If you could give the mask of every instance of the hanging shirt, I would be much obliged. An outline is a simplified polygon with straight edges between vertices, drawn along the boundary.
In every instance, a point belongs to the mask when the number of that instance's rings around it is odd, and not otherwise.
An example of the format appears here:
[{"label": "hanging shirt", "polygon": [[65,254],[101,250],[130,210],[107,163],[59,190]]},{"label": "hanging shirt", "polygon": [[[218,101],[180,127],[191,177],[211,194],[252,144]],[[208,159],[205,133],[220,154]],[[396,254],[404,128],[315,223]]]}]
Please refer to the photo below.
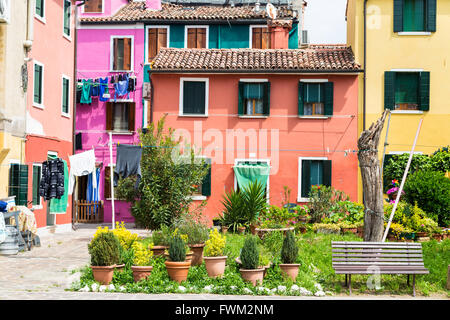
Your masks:
[{"label": "hanging shirt", "polygon": [[107,77],[104,79],[100,78],[99,81],[99,100],[103,102],[105,102],[109,100],[109,97],[103,97],[104,94],[109,94],[108,83],[108,77]]},{"label": "hanging shirt", "polygon": [[114,96],[115,102],[117,98],[117,97],[127,95],[127,99],[129,99],[128,83],[128,79],[125,80],[121,81],[119,81],[114,84],[115,95]]},{"label": "hanging shirt", "polygon": [[142,153],[142,149],[140,146],[126,145],[121,144],[117,146],[116,166],[114,172],[114,187],[117,187],[119,175],[123,178],[133,175],[137,175],[136,188],[138,187],[141,177],[141,167],[140,165]]},{"label": "hanging shirt", "polygon": [[[87,175],[95,171],[96,167],[95,166],[95,154],[94,150],[90,150],[85,152],[70,156],[69,155],[70,168],[71,166],[69,177],[69,194],[72,194],[75,182],[75,176],[82,176]],[[94,184],[96,184],[96,178],[94,174]]]},{"label": "hanging shirt", "polygon": [[64,171],[64,194],[58,199],[53,199],[50,203],[50,213],[55,214],[65,214],[67,210],[68,202],[68,192],[69,188],[68,183],[68,168],[67,163],[65,160],[61,160],[63,161]]},{"label": "hanging shirt", "polygon": [[92,103],[91,90],[92,84],[92,80],[90,79],[88,80],[83,80],[82,83],[81,96],[80,103],[84,104],[88,104]]},{"label": "hanging shirt", "polygon": [[64,164],[61,159],[57,158],[58,159],[47,160],[42,163],[42,176],[39,187],[39,195],[46,200],[55,199],[60,199],[64,194]]}]

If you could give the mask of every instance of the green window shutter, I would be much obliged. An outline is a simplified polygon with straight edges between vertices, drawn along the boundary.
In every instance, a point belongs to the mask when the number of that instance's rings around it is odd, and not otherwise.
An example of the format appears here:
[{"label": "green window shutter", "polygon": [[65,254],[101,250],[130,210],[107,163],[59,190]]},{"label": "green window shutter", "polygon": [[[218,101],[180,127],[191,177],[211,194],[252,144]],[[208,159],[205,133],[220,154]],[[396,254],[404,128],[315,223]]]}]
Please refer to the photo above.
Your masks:
[{"label": "green window shutter", "polygon": [[427,31],[431,32],[435,32],[436,30],[436,20],[437,8],[437,4],[436,0],[428,0],[427,3],[427,14],[426,18],[427,24]]},{"label": "green window shutter", "polygon": [[63,82],[62,105],[62,112],[64,113],[68,113],[69,111],[69,80],[65,78],[63,78]]},{"label": "green window shutter", "polygon": [[334,86],[333,82],[327,82],[323,84],[324,88],[324,114],[327,116],[331,116],[333,115],[333,111],[334,91]]},{"label": "green window shutter", "polygon": [[399,32],[403,31],[403,0],[394,0],[394,12],[393,16],[394,32]]},{"label": "green window shutter", "polygon": [[238,84],[238,115],[244,115],[244,106],[243,102],[244,96],[244,91],[245,83],[240,81]]},{"label": "green window shutter", "polygon": [[322,169],[323,167],[323,173],[322,184],[329,187],[332,185],[332,164],[331,160],[323,160],[323,164]]},{"label": "green window shutter", "polygon": [[9,174],[9,181],[8,196],[14,196],[15,194],[16,198],[18,198],[19,184],[19,164],[12,164],[10,165]]},{"label": "green window shutter", "polygon": [[17,204],[26,206],[28,201],[28,166],[26,165],[20,165],[19,174],[19,194],[18,201],[16,201]]},{"label": "green window shutter", "polygon": [[211,159],[207,158],[206,161],[207,165],[209,165],[209,169],[208,172],[204,178],[202,184],[202,195],[205,196],[210,196],[211,194]]},{"label": "green window shutter", "polygon": [[32,176],[33,174],[32,189],[32,204],[35,205],[39,205],[39,188],[41,173],[41,167],[39,166],[33,166],[33,171]]},{"label": "green window shutter", "polygon": [[263,114],[269,117],[270,113],[270,82],[265,82],[264,84],[264,88],[263,105],[264,110]]},{"label": "green window shutter", "polygon": [[205,104],[206,100],[205,93],[206,83],[197,81],[183,81],[183,114],[205,114]]},{"label": "green window shutter", "polygon": [[45,16],[44,15],[44,0],[36,0],[36,6],[35,10],[37,15],[41,17]]},{"label": "green window shutter", "polygon": [[304,114],[304,97],[305,83],[301,82],[299,82],[298,89],[298,114],[299,116],[303,116]]},{"label": "green window shutter", "polygon": [[385,86],[384,99],[385,109],[395,110],[395,84],[396,72],[386,71],[385,74]]},{"label": "green window shutter", "polygon": [[420,107],[419,105],[420,110],[425,111],[429,111],[430,99],[430,72],[421,72],[420,75]]},{"label": "green window shutter", "polygon": [[34,69],[34,102],[40,104],[42,104],[42,66],[35,64]]},{"label": "green window shutter", "polygon": [[301,162],[302,166],[301,170],[302,174],[301,183],[301,197],[304,198],[309,198],[309,194],[311,189],[311,160],[302,160]]},{"label": "green window shutter", "polygon": [[68,36],[70,36],[70,25],[71,7],[71,2],[67,0],[64,0],[64,34]]}]

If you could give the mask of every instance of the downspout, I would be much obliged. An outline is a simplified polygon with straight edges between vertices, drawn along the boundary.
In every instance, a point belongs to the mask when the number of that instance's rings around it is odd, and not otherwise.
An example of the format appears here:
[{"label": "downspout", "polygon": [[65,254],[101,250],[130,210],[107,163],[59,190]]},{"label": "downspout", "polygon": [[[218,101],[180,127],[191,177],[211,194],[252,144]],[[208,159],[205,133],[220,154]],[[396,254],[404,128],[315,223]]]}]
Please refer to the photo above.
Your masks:
[{"label": "downspout", "polygon": [[367,14],[367,1],[369,0],[364,0],[364,47],[363,52],[364,50],[363,57],[363,61],[364,65],[363,72],[363,131],[365,130],[366,126],[366,67],[367,59],[366,54],[367,40],[366,42],[367,36],[366,26]]},{"label": "downspout", "polygon": [[151,72],[149,69],[149,73],[150,91],[151,91],[150,94],[150,123],[153,123],[153,104],[154,88],[151,76]]}]

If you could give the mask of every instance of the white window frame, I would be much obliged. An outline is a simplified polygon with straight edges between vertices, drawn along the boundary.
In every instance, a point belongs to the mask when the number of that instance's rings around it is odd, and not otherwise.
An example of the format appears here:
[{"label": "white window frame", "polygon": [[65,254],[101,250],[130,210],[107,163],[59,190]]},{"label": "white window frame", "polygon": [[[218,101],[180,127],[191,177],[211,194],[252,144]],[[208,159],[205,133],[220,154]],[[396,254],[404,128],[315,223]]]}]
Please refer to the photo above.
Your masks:
[{"label": "white window frame", "polygon": [[105,11],[105,0],[102,0],[102,11],[100,12],[85,12],[85,6],[84,4],[82,5],[81,10],[82,14],[91,15],[89,14],[98,15],[103,14]]},{"label": "white window frame", "polygon": [[[270,159],[266,159],[248,158],[239,158],[234,160],[234,166],[236,166],[241,162],[264,162],[268,164],[269,168],[271,168],[270,161]],[[267,202],[269,205],[270,197],[270,172],[269,174],[266,186],[266,196]],[[237,190],[238,186],[238,185],[235,173],[234,175],[234,170],[233,168],[234,180],[234,190]]]},{"label": "white window frame", "polygon": [[149,64],[148,59],[149,55],[148,46],[149,43],[148,30],[152,28],[156,28],[167,29],[167,40],[166,47],[169,48],[170,40],[170,26],[168,25],[146,25],[145,28],[145,56],[144,58],[145,64]]},{"label": "white window frame", "polygon": [[[32,204],[32,208],[35,209],[42,209],[43,207],[42,202],[43,204],[42,197],[40,196],[38,196],[39,202],[40,203],[36,205]],[[33,177],[33,171],[34,167],[39,167],[41,168],[40,173],[40,181],[42,178],[42,164],[40,163],[33,163],[32,166],[32,179]],[[32,186],[33,184],[33,179],[32,181]],[[33,200],[32,198],[31,201]],[[38,187],[39,189],[39,186]]]},{"label": "white window frame", "polygon": [[252,38],[253,33],[253,29],[256,28],[264,28],[269,26],[262,24],[260,25],[250,25],[249,28],[249,47],[251,50],[253,43]]},{"label": "white window frame", "polygon": [[[33,87],[32,85],[33,91],[33,106],[38,108],[41,109],[45,109],[44,97],[45,87],[44,89],[45,77],[45,65],[36,60],[33,60]],[[42,79],[42,83],[41,92],[42,102],[40,103],[36,103],[34,100],[34,94],[35,74],[35,66],[37,65],[42,67],[42,75],[41,73]]]},{"label": "white window frame", "polygon": [[184,32],[184,47],[186,50],[187,46],[187,42],[188,28],[206,28],[206,48],[204,49],[209,49],[209,25],[185,25]]},{"label": "white window frame", "polygon": [[64,8],[64,1],[66,1],[67,0],[63,0],[63,15],[62,13],[63,19],[63,37],[67,39],[68,41],[72,41],[71,33],[72,17],[72,10],[73,6],[71,1],[69,1],[71,4],[70,9],[69,26],[69,30],[70,34],[68,35],[65,33],[64,28],[65,13]]},{"label": "white window frame", "polygon": [[[179,116],[190,117],[208,117],[209,97],[209,78],[199,78],[181,77],[180,80],[180,85],[179,106]],[[205,82],[205,114],[187,114],[183,113],[183,100],[184,94],[183,90],[184,88],[183,84],[185,81],[194,82]]]},{"label": "white window frame", "polygon": [[[189,197],[194,201],[200,201],[207,200],[208,197],[203,195],[190,195]],[[204,155],[195,155],[194,158],[201,159],[207,159],[210,158]]]},{"label": "white window frame", "polygon": [[[61,115],[65,117],[70,118],[71,102],[71,84],[70,77],[66,76],[67,75],[62,74],[62,78],[61,85],[62,83],[61,94]],[[63,110],[64,87],[64,80],[68,80],[68,113],[65,113]]]},{"label": "white window frame", "polygon": [[305,160],[330,160],[326,157],[299,157],[298,160],[298,187],[297,202],[309,202],[310,200],[310,198],[304,198],[301,196],[302,186],[302,161]]},{"label": "white window frame", "polygon": [[43,6],[42,11],[43,9],[43,15],[42,17],[40,16],[36,13],[36,4],[34,1],[34,17],[43,23],[46,24],[46,4],[47,0],[44,0],[43,2]]},{"label": "white window frame", "polygon": [[[119,72],[117,73],[126,72],[133,72],[134,70],[134,35],[111,35],[110,38],[110,72],[112,73]],[[127,38],[131,39],[131,51],[130,56],[131,54],[130,61],[130,65],[131,69],[129,70],[113,70],[114,64],[114,39],[125,39]]]}]

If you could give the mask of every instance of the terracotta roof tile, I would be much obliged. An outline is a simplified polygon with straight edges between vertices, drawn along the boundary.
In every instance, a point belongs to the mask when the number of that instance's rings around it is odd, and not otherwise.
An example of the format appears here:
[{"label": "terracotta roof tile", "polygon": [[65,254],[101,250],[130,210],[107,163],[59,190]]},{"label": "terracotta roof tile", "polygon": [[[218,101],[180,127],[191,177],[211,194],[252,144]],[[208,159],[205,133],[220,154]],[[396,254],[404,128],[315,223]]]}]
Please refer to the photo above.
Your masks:
[{"label": "terracotta roof tile", "polygon": [[[112,16],[102,17],[84,17],[80,18],[81,23],[86,23],[127,22],[133,22],[151,20],[235,20],[258,19],[266,19],[267,17],[264,6],[257,13],[254,9],[254,6],[219,6],[209,5],[195,6],[179,5],[166,3],[162,3],[162,10],[144,9],[144,2],[131,2],[120,9],[117,13]],[[278,16],[281,18],[293,18],[293,10],[280,6],[278,9]]]},{"label": "terracotta roof tile", "polygon": [[340,71],[360,71],[360,65],[356,63],[351,48],[343,46],[335,49],[239,49],[189,49],[161,48],[153,63],[152,71],[171,72],[181,71],[186,72],[217,71],[259,71],[279,72],[290,71],[329,71],[333,72]]}]

